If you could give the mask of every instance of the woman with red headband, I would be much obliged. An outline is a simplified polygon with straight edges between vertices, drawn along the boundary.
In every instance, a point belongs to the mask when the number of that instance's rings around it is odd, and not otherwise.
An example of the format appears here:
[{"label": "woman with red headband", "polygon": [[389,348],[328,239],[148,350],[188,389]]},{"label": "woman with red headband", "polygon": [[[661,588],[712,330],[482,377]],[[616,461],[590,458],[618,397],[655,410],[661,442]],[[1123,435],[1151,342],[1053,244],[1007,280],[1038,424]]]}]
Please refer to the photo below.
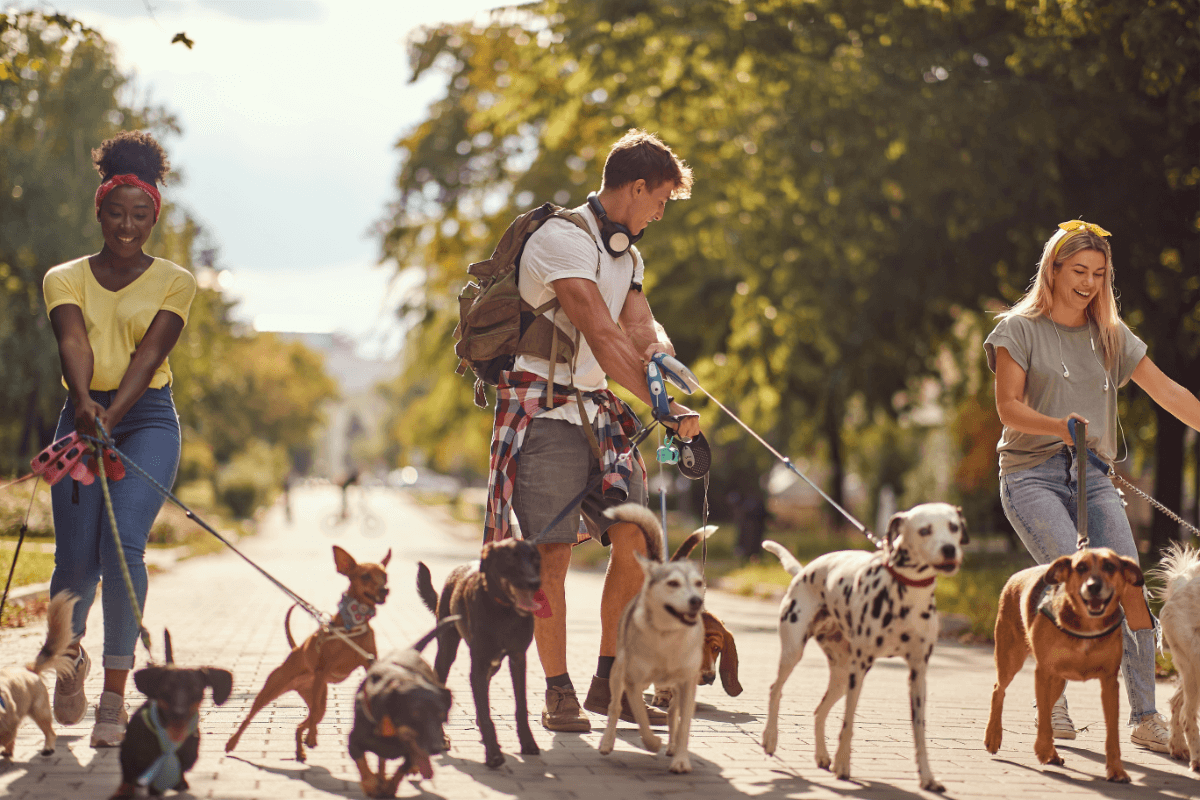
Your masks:
[{"label": "woman with red headband", "polygon": [[[1075,552],[1079,469],[1086,468],[1088,536],[1090,547],[1107,547],[1138,562],[1139,555],[1121,495],[1107,472],[1119,457],[1118,389],[1132,380],[1158,404],[1194,429],[1200,430],[1200,400],[1161,371],[1147,355],[1147,347],[1121,319],[1115,298],[1110,233],[1094,223],[1077,220],[1061,223],[1045,245],[1037,273],[1027,294],[1003,314],[984,346],[995,380],[996,404],[1004,428],[998,445],[1001,501],[1006,516],[1033,557],[1042,565]],[[1141,589],[1130,587],[1122,602],[1126,614],[1122,666],[1130,708],[1131,742],[1151,750],[1167,752],[1168,727],[1155,705],[1155,623]],[[1051,719],[1054,738],[1075,739],[1076,733],[1063,695],[1052,708]],[[1073,419],[1087,423],[1087,456],[1076,453],[1068,422]]]},{"label": "woman with red headband", "polygon": [[[99,252],[49,269],[43,283],[45,301],[57,342],[67,396],[54,438],[77,433],[95,436],[101,427],[121,451],[167,488],[173,483],[180,455],[180,428],[171,393],[172,376],[168,358],[185,325],[197,285],[192,273],[166,260],[146,255],[142,249],[159,217],[162,199],[156,186],[170,169],[163,148],[147,133],[124,132],[103,143],[92,155],[102,180],[94,199],[104,245]],[[118,746],[123,739],[128,715],[124,705],[125,680],[133,666],[138,630],[99,481],[85,485],[68,478],[51,487],[56,546],[51,595],[70,590],[80,596],[73,617],[75,677],[57,680],[53,709],[60,724],[75,725],[85,717],[87,701],[84,689],[91,661],[81,642],[100,579],[104,625],[103,686],[96,709],[91,741],[93,747]],[[164,500],[146,479],[134,474],[109,486],[121,543],[139,608],[144,607],[147,583],[144,552],[152,524]]]}]

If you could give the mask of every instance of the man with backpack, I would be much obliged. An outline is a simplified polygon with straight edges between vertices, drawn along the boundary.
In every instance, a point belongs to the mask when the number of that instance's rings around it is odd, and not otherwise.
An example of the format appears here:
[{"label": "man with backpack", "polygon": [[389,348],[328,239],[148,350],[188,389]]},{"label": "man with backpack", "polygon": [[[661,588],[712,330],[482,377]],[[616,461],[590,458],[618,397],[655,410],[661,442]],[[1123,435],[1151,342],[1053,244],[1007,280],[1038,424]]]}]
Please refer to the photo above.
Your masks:
[{"label": "man with backpack", "polygon": [[[692,170],[653,134],[633,129],[614,144],[606,160],[600,192],[589,195],[587,204],[546,219],[527,239],[518,257],[520,299],[527,319],[540,311],[557,326],[553,347],[544,347],[547,356],[565,342],[571,358],[517,354],[513,367],[499,376],[485,540],[510,536],[508,512],[512,507],[523,535],[539,548],[543,591],[549,608],[536,618],[535,639],[548,684],[542,724],[551,731],[587,732],[591,725],[576,696],[567,668],[565,582],[573,545],[592,537],[611,549],[602,597],[600,659],[583,707],[606,717],[610,696],[608,677],[616,652],[617,630],[623,609],[640,590],[643,574],[633,553],[644,552],[644,540],[636,525],[609,521],[602,511],[623,502],[646,503],[645,467],[631,440],[639,425],[631,410],[606,388],[609,377],[652,407],[644,365],[657,351],[674,355],[673,346],[655,321],[642,289],[644,265],[634,245],[650,222],[661,219],[668,200],[690,197]],[[700,433],[699,416],[673,401],[669,409],[681,436],[689,439]],[[577,513],[569,513],[550,530],[545,529],[589,484],[605,477],[584,499]],[[665,713],[651,707],[651,723],[665,725]],[[625,698],[621,718],[634,721]]]}]

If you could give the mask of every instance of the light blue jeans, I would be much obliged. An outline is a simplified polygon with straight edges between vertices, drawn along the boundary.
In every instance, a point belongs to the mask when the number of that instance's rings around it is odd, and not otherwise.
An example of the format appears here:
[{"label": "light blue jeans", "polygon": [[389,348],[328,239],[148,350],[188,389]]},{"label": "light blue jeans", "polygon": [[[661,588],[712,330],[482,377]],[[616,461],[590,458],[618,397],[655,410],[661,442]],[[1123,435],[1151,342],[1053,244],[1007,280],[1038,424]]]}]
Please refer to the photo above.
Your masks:
[{"label": "light blue jeans", "polygon": [[[74,609],[72,628],[77,641],[85,634],[87,618],[101,577],[104,626],[104,669],[133,669],[134,650],[139,632],[120,565],[99,479],[87,487],[67,477],[51,488],[55,536],[55,566],[51,580],[51,596],[68,589],[81,597]],[[169,387],[147,390],[111,433],[117,448],[169,490],[173,484],[180,456],[180,427]],[[139,609],[144,609],[148,581],[144,555],[151,527],[164,501],[163,496],[132,468],[128,468],[123,480],[108,482],[125,559],[129,569]],[[74,403],[69,397],[59,418],[55,439],[74,432]],[[92,391],[89,395],[106,409],[117,393]]]},{"label": "light blue jeans", "polygon": [[[1077,465],[1074,448],[1065,447],[1042,465],[1001,476],[1000,482],[1001,503],[1005,514],[1029,552],[1039,564],[1048,564],[1060,556],[1074,554],[1077,544],[1078,490]],[[1105,464],[1089,451],[1086,487],[1089,547],[1108,547],[1138,563],[1139,556],[1120,492],[1107,475]],[[1122,667],[1130,708],[1130,724],[1135,725],[1155,712],[1155,656],[1157,619],[1153,628],[1133,632],[1127,623],[1123,624],[1124,649]]]}]

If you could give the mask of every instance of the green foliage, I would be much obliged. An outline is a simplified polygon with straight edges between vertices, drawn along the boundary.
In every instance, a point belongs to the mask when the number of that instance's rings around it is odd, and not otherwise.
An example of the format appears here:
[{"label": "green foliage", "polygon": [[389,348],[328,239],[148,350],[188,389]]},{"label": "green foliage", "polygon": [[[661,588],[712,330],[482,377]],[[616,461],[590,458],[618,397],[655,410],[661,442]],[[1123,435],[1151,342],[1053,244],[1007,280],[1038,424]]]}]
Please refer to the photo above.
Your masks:
[{"label": "green foliage", "polygon": [[[692,200],[674,203],[639,245],[648,262],[646,292],[680,353],[705,386],[781,449],[828,459],[835,499],[845,470],[879,475],[905,466],[873,464],[850,447],[891,433],[855,434],[908,419],[931,379],[972,467],[955,475],[966,498],[995,494],[995,480],[975,463],[995,440],[989,374],[979,375],[979,332],[992,324],[971,312],[1013,301],[1026,286],[1043,242],[1058,221],[1081,215],[1112,228],[1124,314],[1171,376],[1200,390],[1200,211],[1197,207],[1200,45],[1194,3],[1078,0],[1034,4],[869,0],[775,0],[751,5],[720,0],[612,0],[578,3],[548,1],[494,13],[489,22],[429,28],[409,44],[415,78],[431,70],[446,75],[447,93],[399,143],[398,203],[383,235],[384,251],[402,267],[425,269],[425,295],[408,312],[415,325],[407,370],[394,391],[399,448],[433,453],[441,467],[482,462],[490,418],[470,410],[468,382],[453,375],[454,296],[470,261],[484,258],[512,216],[546,199],[575,204],[597,185],[608,146],[630,125],[655,130],[691,164],[697,177]],[[772,461],[714,409],[699,402],[714,450],[718,486],[756,480]],[[1166,471],[1159,460],[1159,484],[1177,483],[1184,470]]]},{"label": "green foliage", "polygon": [[[98,178],[91,160],[91,148],[123,128],[149,129],[161,139],[178,129],[173,117],[159,108],[126,108],[117,98],[127,79],[115,66],[110,46],[96,33],[65,17],[34,12],[0,13],[0,357],[4,378],[0,383],[0,475],[26,470],[30,456],[50,441],[64,396],[56,343],[44,309],[41,278],[52,266],[97,250],[101,240],[92,201]],[[231,317],[231,302],[202,282],[186,327],[169,359],[174,373],[173,393],[184,431],[179,484],[191,484],[194,496],[211,495],[214,485],[242,511],[251,511],[274,493],[292,461],[311,449],[313,433],[323,424],[322,405],[337,395],[336,385],[326,373],[320,356],[301,344],[243,330]],[[145,250],[191,269],[195,250],[216,251],[215,246],[189,215],[167,203]],[[211,491],[196,490],[196,481],[207,481]]]}]

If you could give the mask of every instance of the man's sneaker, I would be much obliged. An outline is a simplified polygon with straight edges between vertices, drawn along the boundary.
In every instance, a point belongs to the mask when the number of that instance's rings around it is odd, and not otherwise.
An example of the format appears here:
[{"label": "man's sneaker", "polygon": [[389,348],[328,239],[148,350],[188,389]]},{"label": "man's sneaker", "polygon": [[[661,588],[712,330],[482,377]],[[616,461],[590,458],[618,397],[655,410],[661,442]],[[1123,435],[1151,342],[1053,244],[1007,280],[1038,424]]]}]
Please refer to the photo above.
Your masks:
[{"label": "man's sneaker", "polygon": [[545,706],[541,718],[543,726],[549,730],[559,732],[589,732],[591,728],[590,718],[582,711],[574,689],[554,686],[547,689]]},{"label": "man's sneaker", "polygon": [[1065,695],[1061,695],[1052,707],[1051,718],[1052,729],[1054,738],[1071,740],[1075,739],[1077,734],[1072,721],[1068,713]]},{"label": "man's sneaker", "polygon": [[1159,712],[1143,718],[1131,733],[1131,740],[1133,744],[1156,752],[1165,753],[1169,752],[1168,742],[1169,738],[1168,722]]},{"label": "man's sneaker", "polygon": [[54,718],[64,726],[76,725],[83,720],[87,709],[87,700],[84,690],[84,684],[90,670],[90,658],[80,643],[78,656],[75,663],[75,671],[72,677],[66,678],[60,675],[56,679],[53,703]]},{"label": "man's sneaker", "polygon": [[[588,711],[607,717],[609,705],[611,700],[610,680],[593,676],[583,707]],[[649,724],[653,726],[667,726],[667,713],[654,707],[647,707]],[[627,722],[636,723],[629,705],[629,696],[622,696],[620,719]],[[638,702],[644,702],[639,695]]]},{"label": "man's sneaker", "polygon": [[120,746],[124,738],[128,719],[128,715],[122,695],[107,691],[102,691],[95,713],[95,723],[91,736],[91,746],[96,748]]}]

